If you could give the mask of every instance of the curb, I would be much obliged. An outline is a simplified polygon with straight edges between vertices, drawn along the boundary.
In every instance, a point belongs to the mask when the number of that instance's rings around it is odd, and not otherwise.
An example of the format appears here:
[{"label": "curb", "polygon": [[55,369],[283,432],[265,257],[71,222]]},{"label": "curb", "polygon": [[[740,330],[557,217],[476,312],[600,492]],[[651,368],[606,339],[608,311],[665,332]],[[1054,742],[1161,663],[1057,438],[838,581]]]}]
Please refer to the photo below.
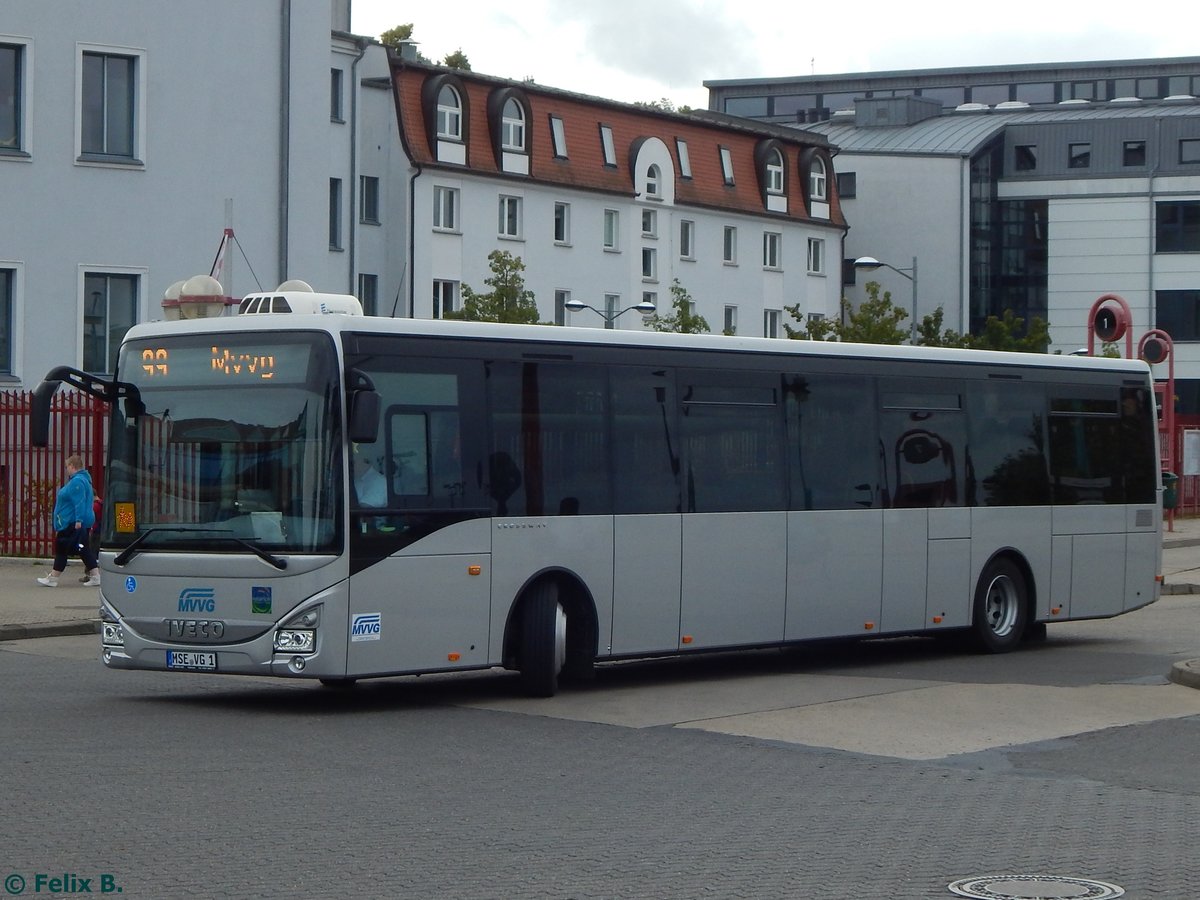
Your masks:
[{"label": "curb", "polygon": [[1200,689],[1200,659],[1193,659],[1175,663],[1168,676],[1170,681],[1186,687]]},{"label": "curb", "polygon": [[99,633],[99,621],[94,619],[72,620],[51,623],[15,624],[0,625],[0,642],[33,638],[93,634]]},{"label": "curb", "polygon": [[1183,595],[1200,594],[1200,584],[1188,583],[1162,583],[1160,590],[1160,595],[1164,596],[1169,595]]}]

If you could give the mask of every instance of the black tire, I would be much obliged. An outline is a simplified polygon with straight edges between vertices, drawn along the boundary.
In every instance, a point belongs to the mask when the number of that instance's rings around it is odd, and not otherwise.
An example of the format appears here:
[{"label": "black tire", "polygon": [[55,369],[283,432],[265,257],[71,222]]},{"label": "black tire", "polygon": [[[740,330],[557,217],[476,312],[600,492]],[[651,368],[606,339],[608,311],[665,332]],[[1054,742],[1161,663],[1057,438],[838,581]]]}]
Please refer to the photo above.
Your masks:
[{"label": "black tire", "polygon": [[552,581],[541,581],[530,590],[522,609],[520,664],[521,681],[526,695],[538,697],[551,697],[557,692],[559,676],[564,664],[566,653],[566,617],[558,598],[557,586]]},{"label": "black tire", "polygon": [[973,607],[972,628],[977,642],[986,652],[997,653],[1008,652],[1018,647],[1028,624],[1028,588],[1023,573],[1011,560],[1001,558],[994,560],[985,567],[976,589]]}]

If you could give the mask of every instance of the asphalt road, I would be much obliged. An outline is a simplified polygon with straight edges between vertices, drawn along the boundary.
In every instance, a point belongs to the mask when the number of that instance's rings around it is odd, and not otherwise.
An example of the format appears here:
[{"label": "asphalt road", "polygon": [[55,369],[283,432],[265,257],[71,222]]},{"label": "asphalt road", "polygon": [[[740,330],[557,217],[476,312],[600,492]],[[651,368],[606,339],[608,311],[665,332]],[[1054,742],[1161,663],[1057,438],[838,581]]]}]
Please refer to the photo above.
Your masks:
[{"label": "asphalt road", "polygon": [[513,677],[497,673],[383,680],[340,692],[304,683],[212,676],[106,671],[97,661],[94,636],[0,643],[0,871],[8,895],[48,896],[58,878],[60,891],[134,897],[766,898],[919,900],[950,897],[950,881],[1001,872],[1083,877],[1122,886],[1130,899],[1200,897],[1200,869],[1190,832],[1200,818],[1200,777],[1194,770],[1200,731],[1200,692],[1166,682],[1172,661],[1200,656],[1200,598],[1183,595],[1118,620],[1055,626],[1048,640],[1002,657],[983,656],[934,640],[902,640],[603,666],[595,684],[544,701],[520,698]]}]

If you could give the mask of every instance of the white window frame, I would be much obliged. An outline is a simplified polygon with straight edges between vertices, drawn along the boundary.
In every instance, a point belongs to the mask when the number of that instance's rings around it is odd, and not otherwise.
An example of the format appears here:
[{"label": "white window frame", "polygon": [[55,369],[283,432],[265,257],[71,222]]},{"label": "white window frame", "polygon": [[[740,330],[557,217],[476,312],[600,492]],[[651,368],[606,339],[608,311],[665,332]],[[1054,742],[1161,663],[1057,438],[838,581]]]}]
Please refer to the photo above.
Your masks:
[{"label": "white window frame", "polygon": [[643,209],[641,212],[641,218],[642,236],[648,238],[657,238],[658,234],[657,224],[658,224],[657,210],[651,209]]},{"label": "white window frame", "polygon": [[648,199],[661,199],[662,194],[661,189],[661,169],[655,164],[651,164],[647,169],[645,189],[645,194]]},{"label": "white window frame", "polygon": [[[436,137],[441,140],[462,141],[462,99],[456,88],[449,84],[444,84],[439,90],[437,101],[436,124]],[[442,102],[448,91],[453,100],[453,104]]]},{"label": "white window frame", "polygon": [[363,175],[360,178],[360,222],[366,224],[377,225],[381,224],[380,217],[380,177]]},{"label": "white window frame", "polygon": [[432,284],[431,309],[432,318],[437,319],[445,318],[446,313],[458,310],[460,295],[459,282],[445,279],[434,279]]},{"label": "white window frame", "polygon": [[556,289],[554,293],[555,314],[555,324],[561,326],[566,324],[566,308],[565,304],[571,300],[571,291],[567,289]]},{"label": "white window frame", "polygon": [[460,206],[460,189],[442,185],[435,185],[433,189],[434,208],[433,215],[433,227],[434,231],[456,232],[460,231],[458,218]]},{"label": "white window frame", "polygon": [[[501,146],[503,150],[518,152],[524,152],[526,148],[525,137],[525,111],[521,103],[513,97],[509,97],[506,101],[502,111]],[[511,115],[510,110],[515,107],[516,115]]]},{"label": "white window frame", "polygon": [[571,238],[570,226],[571,204],[564,202],[554,202],[554,244],[561,246],[569,246]]},{"label": "white window frame", "polygon": [[642,247],[642,281],[657,281],[658,276],[657,259],[657,249],[653,247]]},{"label": "white window frame", "polygon": [[620,218],[618,210],[605,208],[603,212],[603,246],[606,251],[613,252],[619,252],[620,238]]},{"label": "white window frame", "polygon": [[[147,52],[143,49],[106,45],[78,43],[76,47],[74,142],[77,165],[121,167],[144,166],[146,161],[147,63]],[[133,144],[131,156],[99,154],[83,150],[83,123],[84,57],[86,53],[133,58],[134,95],[131,113],[133,117]]]},{"label": "white window frame", "polygon": [[827,171],[823,158],[818,155],[812,157],[809,174],[810,188],[810,201],[826,201],[828,185]]},{"label": "white window frame", "polygon": [[680,219],[680,246],[679,254],[681,259],[688,260],[695,260],[695,243],[696,223],[692,220]]},{"label": "white window frame", "polygon": [[604,296],[605,321],[604,326],[607,329],[615,329],[615,320],[621,307],[621,295],[614,293],[606,293]]},{"label": "white window frame", "polygon": [[781,255],[782,233],[765,231],[763,235],[763,269],[776,270],[781,269]]},{"label": "white window frame", "polygon": [[764,309],[764,325],[763,336],[769,338],[777,338],[780,336],[781,310],[769,309]]},{"label": "white window frame", "polygon": [[725,265],[737,265],[737,256],[738,230],[736,226],[724,226],[723,233],[723,261]]},{"label": "white window frame", "polygon": [[735,184],[731,149],[724,147],[719,147],[719,154],[724,184],[731,186]]},{"label": "white window frame", "polygon": [[[93,265],[80,265],[77,270],[79,304],[78,319],[77,358],[83,367],[85,331],[85,312],[91,299],[86,296],[87,276],[132,276],[136,297],[134,308],[134,325],[145,320],[147,303],[146,288],[149,267],[135,267],[95,264]],[[114,337],[111,326],[111,316],[108,299],[106,297],[103,328],[106,342],[106,356],[112,353],[114,339],[118,345],[124,334]]]},{"label": "white window frame", "polygon": [[568,158],[564,119],[558,116],[550,115],[550,120],[553,149],[553,155],[557,158],[566,159]]},{"label": "white window frame", "polygon": [[10,304],[8,325],[9,329],[9,356],[7,360],[0,359],[0,374],[15,375],[21,371],[23,359],[22,352],[24,341],[19,337],[23,334],[24,290],[24,263],[13,260],[0,259],[0,269],[9,272],[9,283],[11,294],[9,298]]},{"label": "white window frame", "polygon": [[766,190],[768,194],[780,195],[784,194],[784,164],[782,154],[777,148],[771,149],[766,162]]},{"label": "white window frame", "polygon": [[0,159],[27,159],[32,153],[32,128],[31,107],[33,67],[33,45],[31,40],[8,35],[0,35],[0,43],[15,47],[17,51],[16,75],[20,91],[13,96],[15,123],[15,144],[0,147],[6,152],[0,155]]},{"label": "white window frame", "polygon": [[605,125],[600,125],[600,132],[604,163],[607,166],[615,168],[617,164],[613,132],[612,127]]},{"label": "white window frame", "polygon": [[813,238],[808,238],[807,263],[807,270],[809,274],[820,275],[825,274],[825,244],[824,240]]},{"label": "white window frame", "polygon": [[676,138],[676,144],[677,154],[679,159],[680,175],[683,178],[692,179],[692,174],[688,146],[685,140]]},{"label": "white window frame", "polygon": [[737,331],[738,306],[734,305],[728,304],[724,306],[724,322],[723,333],[729,335],[736,335]]},{"label": "white window frame", "polygon": [[523,229],[522,224],[523,198],[515,195],[500,195],[498,206],[498,237],[503,239],[518,240],[522,238]]}]

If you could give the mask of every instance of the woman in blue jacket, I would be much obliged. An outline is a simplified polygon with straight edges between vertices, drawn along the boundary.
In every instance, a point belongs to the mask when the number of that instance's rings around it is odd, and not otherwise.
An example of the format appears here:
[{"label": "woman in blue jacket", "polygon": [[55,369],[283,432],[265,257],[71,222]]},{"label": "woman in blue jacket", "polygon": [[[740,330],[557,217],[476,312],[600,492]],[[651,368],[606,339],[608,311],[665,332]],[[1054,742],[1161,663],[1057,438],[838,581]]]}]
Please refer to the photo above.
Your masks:
[{"label": "woman in blue jacket", "polygon": [[70,455],[65,462],[68,478],[64,485],[57,493],[53,513],[53,525],[56,533],[55,548],[56,553],[52,573],[37,579],[38,583],[48,587],[57,587],[59,579],[66,567],[69,556],[79,553],[87,571],[86,586],[97,586],[101,583],[96,557],[89,544],[88,531],[95,522],[93,507],[94,492],[90,476],[79,455]]}]

